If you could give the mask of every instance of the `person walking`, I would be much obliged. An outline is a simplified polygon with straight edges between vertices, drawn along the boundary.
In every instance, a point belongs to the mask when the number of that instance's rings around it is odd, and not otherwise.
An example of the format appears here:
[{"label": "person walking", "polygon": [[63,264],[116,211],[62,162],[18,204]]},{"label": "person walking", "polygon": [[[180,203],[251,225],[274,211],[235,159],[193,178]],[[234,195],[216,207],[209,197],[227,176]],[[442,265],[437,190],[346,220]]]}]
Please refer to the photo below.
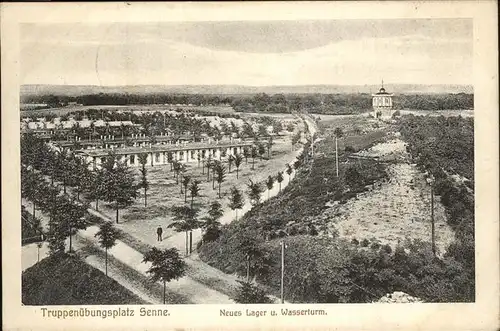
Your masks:
[{"label": "person walking", "polygon": [[158,227],[157,230],[157,237],[158,235],[157,239],[158,241],[162,241],[162,232],[163,232],[161,227]]}]

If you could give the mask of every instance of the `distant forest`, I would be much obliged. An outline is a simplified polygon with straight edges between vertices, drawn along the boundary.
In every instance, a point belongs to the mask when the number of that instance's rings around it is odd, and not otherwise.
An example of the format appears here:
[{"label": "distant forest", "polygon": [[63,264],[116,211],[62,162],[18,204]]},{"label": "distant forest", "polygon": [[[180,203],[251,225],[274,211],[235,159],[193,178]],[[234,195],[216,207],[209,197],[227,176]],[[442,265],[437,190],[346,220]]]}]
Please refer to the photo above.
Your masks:
[{"label": "distant forest", "polygon": [[[371,95],[366,93],[346,94],[278,94],[270,95],[263,93],[252,95],[175,94],[162,94],[158,93],[150,94],[100,93],[78,96],[34,95],[21,96],[21,103],[47,104],[51,107],[59,107],[74,102],[84,105],[125,105],[148,104],[178,104],[198,106],[205,105],[215,105],[230,104],[238,112],[254,112],[287,113],[304,109],[311,113],[324,114],[349,114],[369,111],[372,107]],[[474,109],[474,94],[458,93],[456,94],[423,94],[411,95],[403,94],[393,96],[394,109],[441,110]]]}]

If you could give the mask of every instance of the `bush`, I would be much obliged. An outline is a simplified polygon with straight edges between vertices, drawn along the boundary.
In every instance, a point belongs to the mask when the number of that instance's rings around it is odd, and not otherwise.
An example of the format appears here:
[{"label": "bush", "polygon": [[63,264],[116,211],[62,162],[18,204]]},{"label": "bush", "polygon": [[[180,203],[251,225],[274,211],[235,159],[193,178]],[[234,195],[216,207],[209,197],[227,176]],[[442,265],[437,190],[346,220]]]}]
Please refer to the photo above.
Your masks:
[{"label": "bush", "polygon": [[361,242],[361,246],[364,247],[368,247],[369,245],[369,240],[365,238],[365,240],[364,238]]},{"label": "bush", "polygon": [[345,147],[345,152],[351,153],[355,153],[357,151],[351,146],[349,145]]},{"label": "bush", "polygon": [[234,301],[238,303],[245,304],[263,304],[272,302],[265,292],[256,285],[249,282],[243,281],[237,281],[240,283],[240,287],[238,288],[236,296],[234,297]]}]

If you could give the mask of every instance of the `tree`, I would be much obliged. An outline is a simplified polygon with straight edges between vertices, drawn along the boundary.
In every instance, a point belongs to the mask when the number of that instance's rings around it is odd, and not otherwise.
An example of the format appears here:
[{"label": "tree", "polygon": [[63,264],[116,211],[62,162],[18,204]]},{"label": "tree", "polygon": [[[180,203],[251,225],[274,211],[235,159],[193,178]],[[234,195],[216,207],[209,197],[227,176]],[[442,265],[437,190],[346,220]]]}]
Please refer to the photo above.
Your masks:
[{"label": "tree", "polygon": [[266,183],[266,184],[268,191],[268,200],[270,196],[270,191],[271,191],[274,185],[274,178],[270,175],[267,180]]},{"label": "tree", "polygon": [[106,189],[105,200],[114,204],[116,212],[116,223],[119,223],[119,209],[123,208],[132,204],[134,199],[138,196],[137,186],[134,183],[134,178],[127,165],[123,162],[117,161],[111,152],[106,159],[104,166],[104,182]]},{"label": "tree", "polygon": [[280,170],[277,174],[277,175],[276,179],[279,184],[279,192],[281,192],[281,184],[284,178],[283,176],[283,172],[281,171]]},{"label": "tree", "polygon": [[168,225],[168,228],[174,228],[178,232],[185,232],[186,238],[186,255],[187,257],[192,250],[191,244],[188,239],[188,236],[191,231],[200,227],[201,225],[197,218],[198,214],[198,210],[191,208],[187,206],[176,206],[171,209],[174,217],[174,222]]},{"label": "tree", "polygon": [[273,138],[274,137],[270,136],[267,142],[267,143],[266,147],[267,145],[268,159],[272,158],[271,157],[271,151],[273,143]]},{"label": "tree", "polygon": [[[184,188],[184,192],[185,202],[187,202],[187,192],[189,184],[191,181],[191,177],[189,176],[184,176],[182,181],[182,185]],[[182,194],[182,190],[181,188],[181,192]]]},{"label": "tree", "polygon": [[215,170],[216,174],[216,178],[218,185],[218,192],[219,200],[221,197],[221,185],[224,180],[225,180],[226,176],[226,167],[221,163],[217,163]]},{"label": "tree", "polygon": [[36,216],[36,205],[38,202],[40,194],[42,187],[42,183],[43,179],[42,175],[38,173],[33,170],[29,171],[30,170],[22,171],[21,190],[21,194],[33,203],[33,209],[32,214],[34,219]]},{"label": "tree", "polygon": [[251,278],[257,275],[262,275],[269,272],[272,262],[269,257],[269,253],[260,246],[256,237],[246,233],[241,236],[235,238],[236,242],[237,252],[241,253],[245,258],[245,263],[240,263],[236,270],[239,275],[246,275],[246,282],[250,282]]},{"label": "tree", "polygon": [[260,143],[258,145],[258,153],[260,157],[261,161],[263,158],[263,156],[266,152],[266,148],[264,144]]},{"label": "tree", "polygon": [[147,272],[150,276],[153,282],[160,281],[163,283],[163,303],[166,304],[166,283],[172,281],[170,280],[178,279],[184,276],[187,266],[185,262],[181,258],[177,249],[176,248],[166,249],[162,251],[155,247],[154,247],[144,255],[143,263],[151,263],[151,265]]},{"label": "tree", "polygon": [[80,201],[80,194],[84,192],[87,184],[90,180],[90,172],[88,168],[89,164],[83,159],[79,157],[74,157],[74,168],[72,179],[72,184],[75,188],[77,194],[76,198]]},{"label": "tree", "polygon": [[343,130],[340,128],[335,128],[334,130],[334,134],[337,138],[341,138],[343,135]]},{"label": "tree", "polygon": [[263,125],[261,123],[258,127],[258,132],[259,136],[267,136],[268,134],[266,127]]},{"label": "tree", "polygon": [[105,175],[104,176],[105,169],[97,169],[92,171],[90,175],[90,179],[86,188],[87,197],[92,200],[95,200],[96,204],[96,210],[99,211],[99,200],[104,199],[106,195],[106,191],[107,187],[104,181]]},{"label": "tree", "polygon": [[173,166],[174,174],[176,178],[176,184],[179,184],[179,177],[181,170],[181,163],[179,161],[175,160],[173,162]]},{"label": "tree", "polygon": [[149,184],[147,178],[147,168],[146,170],[147,158],[148,157],[147,153],[140,153],[138,157],[141,168],[140,170],[141,174],[141,178],[139,186],[144,189],[144,206],[147,207],[147,191],[149,187]]},{"label": "tree", "polygon": [[243,126],[243,130],[242,135],[247,137],[250,138],[255,136],[255,134],[251,124],[249,122],[245,122]]},{"label": "tree", "polygon": [[248,159],[251,155],[251,153],[248,147],[244,147],[243,151],[244,159],[245,157],[245,161],[246,165],[248,163]]},{"label": "tree", "polygon": [[88,224],[84,217],[86,213],[87,207],[86,205],[79,203],[75,200],[71,201],[67,199],[62,199],[66,202],[60,206],[61,213],[58,222],[62,223],[64,228],[64,232],[69,238],[69,252],[72,252],[72,236],[77,234],[78,230],[83,230],[87,228]]},{"label": "tree", "polygon": [[248,184],[248,195],[251,203],[253,207],[254,206],[258,205],[260,202],[262,193],[262,189],[261,185],[258,184],[260,183],[255,183],[251,180],[248,180],[251,182]]},{"label": "tree", "polygon": [[296,134],[292,136],[291,143],[291,148],[293,151],[293,147],[297,144],[298,144],[301,138],[301,134],[302,133],[298,132]]},{"label": "tree", "polygon": [[193,180],[189,188],[191,199],[191,208],[193,208],[194,198],[199,196],[200,189],[199,185],[200,183],[201,182],[197,180]]},{"label": "tree", "polygon": [[171,152],[167,152],[167,161],[170,165],[170,171],[174,170],[173,169],[173,161],[174,163],[173,157],[173,153]]},{"label": "tree", "polygon": [[261,289],[256,285],[255,285],[250,282],[237,280],[237,282],[241,284],[237,291],[237,292],[234,298],[235,302],[243,304],[261,304],[272,303],[272,301],[268,295]]},{"label": "tree", "polygon": [[252,146],[251,150],[252,164],[252,170],[254,170],[255,160],[256,156],[257,158],[258,150],[256,146]]},{"label": "tree", "polygon": [[228,173],[232,172],[231,171],[231,167],[234,161],[234,157],[233,155],[229,155],[227,162],[228,162]]},{"label": "tree", "polygon": [[219,236],[221,223],[220,224],[219,220],[223,215],[223,210],[221,204],[217,201],[213,201],[210,206],[208,211],[208,215],[203,220],[205,221],[202,226],[204,231],[203,238],[203,242],[212,241],[216,240]]},{"label": "tree", "polygon": [[241,165],[243,158],[241,154],[236,154],[234,157],[234,164],[236,168],[237,178],[238,180],[239,174],[239,168]]},{"label": "tree", "polygon": [[288,175],[289,181],[290,183],[292,172],[293,174],[293,169],[291,165],[289,164],[287,164],[286,174],[287,173]]},{"label": "tree", "polygon": [[243,208],[244,202],[244,198],[242,192],[239,190],[234,186],[233,186],[230,191],[230,195],[229,199],[230,201],[229,206],[231,210],[235,211],[236,219],[237,220],[238,215],[237,211]]},{"label": "tree", "polygon": [[112,222],[104,222],[100,227],[98,231],[95,235],[98,239],[99,244],[105,251],[105,272],[107,276],[108,254],[108,249],[110,249],[116,245],[116,240],[118,237],[118,232],[113,226]]}]

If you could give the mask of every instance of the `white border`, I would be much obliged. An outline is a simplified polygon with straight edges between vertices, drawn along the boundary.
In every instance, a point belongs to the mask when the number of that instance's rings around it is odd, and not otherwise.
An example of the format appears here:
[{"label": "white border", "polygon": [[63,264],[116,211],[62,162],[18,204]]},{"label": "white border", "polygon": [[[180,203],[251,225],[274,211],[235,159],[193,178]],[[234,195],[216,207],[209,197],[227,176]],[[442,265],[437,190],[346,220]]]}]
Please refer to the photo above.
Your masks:
[{"label": "white border", "polygon": [[[85,329],[110,328],[114,329],[217,328],[237,329],[258,328],[274,329],[325,328],[364,330],[420,329],[453,330],[486,330],[498,328],[499,297],[498,204],[498,61],[496,2],[492,1],[388,2],[309,2],[193,3],[61,3],[1,4],[2,115],[2,210],[3,324],[4,329]],[[368,304],[294,305],[294,308],[303,307],[327,308],[329,316],[323,317],[289,317],[231,318],[218,316],[221,305],[187,305],[169,306],[171,317],[165,318],[77,319],[58,320],[41,318],[40,308],[22,307],[20,301],[20,229],[18,221],[20,212],[19,171],[19,89],[18,80],[19,41],[18,22],[121,22],[259,20],[427,18],[455,18],[474,18],[474,85],[475,97],[476,231],[477,299],[475,304],[436,304],[374,305]]]}]

